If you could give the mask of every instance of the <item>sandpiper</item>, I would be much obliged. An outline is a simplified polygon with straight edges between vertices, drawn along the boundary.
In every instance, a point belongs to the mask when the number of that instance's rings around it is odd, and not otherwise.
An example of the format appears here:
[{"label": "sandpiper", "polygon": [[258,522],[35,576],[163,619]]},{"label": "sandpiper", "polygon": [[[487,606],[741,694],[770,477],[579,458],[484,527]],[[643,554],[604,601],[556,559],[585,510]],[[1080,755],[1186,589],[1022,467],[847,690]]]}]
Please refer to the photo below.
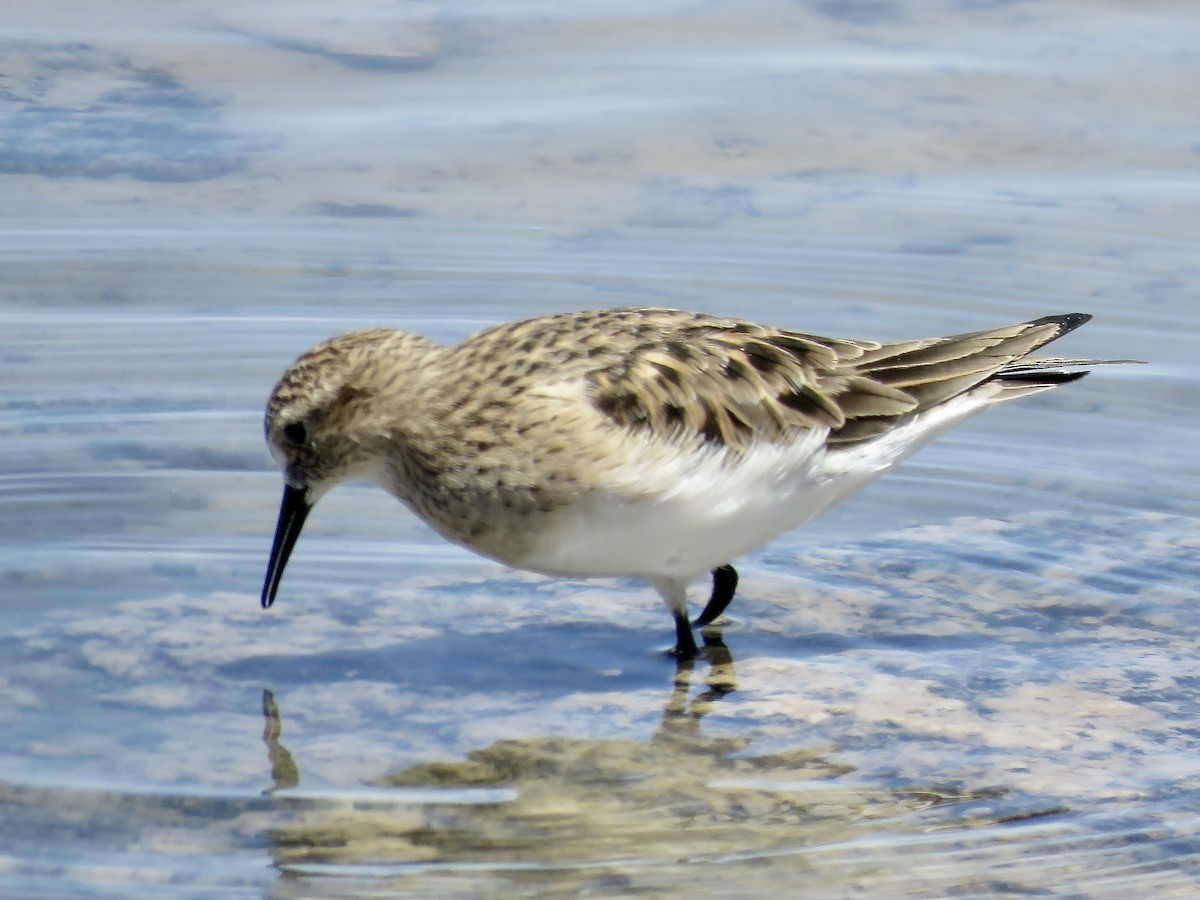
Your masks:
[{"label": "sandpiper", "polygon": [[668,309],[622,308],[538,317],[488,328],[450,348],[390,327],[353,331],[322,342],[298,358],[281,377],[266,407],[265,432],[271,452],[284,469],[285,490],[262,595],[262,606],[272,605],[287,561],[309,511],[327,490],[346,479],[368,479],[384,487],[447,539],[510,566],[563,576],[641,576],[657,590],[674,618],[677,656],[697,654],[686,598],[688,583],[711,572],[712,594],[694,624],[703,628],[721,615],[734,595],[738,576],[730,561],[807,522],[870,483],[948,428],[994,404],[1075,381],[1094,360],[1036,359],[1027,354],[1087,322],[1091,316],[1074,312],[968,334],[888,343],[834,339],[727,318]]}]

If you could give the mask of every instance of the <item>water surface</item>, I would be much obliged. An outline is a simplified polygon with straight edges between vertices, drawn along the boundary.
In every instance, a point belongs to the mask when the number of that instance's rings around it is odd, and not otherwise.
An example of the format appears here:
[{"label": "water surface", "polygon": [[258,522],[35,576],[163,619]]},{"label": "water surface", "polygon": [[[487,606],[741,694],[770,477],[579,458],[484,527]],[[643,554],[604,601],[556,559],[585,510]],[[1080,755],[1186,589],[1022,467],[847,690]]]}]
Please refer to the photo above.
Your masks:
[{"label": "water surface", "polygon": [[[37,4],[9,4],[3,37],[0,479],[0,892],[8,896],[329,896],[618,893],[1155,896],[1200,892],[1195,648],[1199,641],[1200,464],[1196,460],[1198,151],[1193,104],[1200,22],[1189,2],[809,2],[598,4],[359,2],[332,14],[323,3],[128,2],[72,5],[51,21]],[[976,418],[831,515],[741,561],[742,591],[707,658],[678,671],[662,654],[672,634],[658,599],[638,582],[556,580],[508,571],[445,544],[375,488],[347,485],[321,501],[292,560],[279,603],[265,614],[257,600],[281,485],[261,441],[262,404],[283,367],[312,342],[349,327],[388,323],[454,342],[479,327],[520,316],[621,303],[691,307],[840,336],[900,338],[964,331],[1078,308],[1097,318],[1061,344],[1064,354],[1148,359]]]}]

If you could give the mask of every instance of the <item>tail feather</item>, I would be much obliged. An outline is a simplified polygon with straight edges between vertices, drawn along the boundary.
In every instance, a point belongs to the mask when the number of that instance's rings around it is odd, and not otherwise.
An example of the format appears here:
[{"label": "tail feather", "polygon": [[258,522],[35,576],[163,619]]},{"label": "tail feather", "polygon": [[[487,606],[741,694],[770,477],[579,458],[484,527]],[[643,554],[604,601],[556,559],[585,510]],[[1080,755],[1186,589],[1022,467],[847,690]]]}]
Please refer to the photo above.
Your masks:
[{"label": "tail feather", "polygon": [[918,401],[918,409],[930,408],[1006,372],[1019,370],[1028,354],[1079,327],[1092,318],[1089,314],[1071,313],[1043,317],[1032,321],[977,332],[921,341],[885,344],[865,353],[856,364],[858,370],[874,380],[907,393]]},{"label": "tail feather", "polygon": [[1087,323],[1093,316],[1081,312],[1047,316],[1010,326],[941,338],[854,347],[860,354],[853,364],[858,373],[874,382],[902,392],[914,400],[916,404],[887,415],[848,415],[846,423],[830,435],[830,444],[853,445],[886,432],[898,420],[923,413],[988,383],[1002,389],[993,393],[992,402],[1005,401],[1074,381],[1088,375],[1087,366],[1137,361],[1052,358],[1031,358],[1027,355]]},{"label": "tail feather", "polygon": [[1054,386],[1071,382],[1078,380],[1089,374],[1091,370],[1072,371],[1032,369],[1028,370],[1003,370],[990,380],[1007,384]]},{"label": "tail feather", "polygon": [[[1081,379],[1089,373],[1088,369],[1078,370],[1082,366],[1088,366],[1105,362],[1098,360],[1056,358],[1031,358],[1023,355],[998,370],[987,381],[1001,384],[1005,389],[1000,398],[1007,400]],[[1031,348],[1031,352],[1082,326],[1092,319],[1093,315],[1082,313],[1071,313],[1046,316],[1026,323],[1027,326],[1054,325],[1054,331]]]}]

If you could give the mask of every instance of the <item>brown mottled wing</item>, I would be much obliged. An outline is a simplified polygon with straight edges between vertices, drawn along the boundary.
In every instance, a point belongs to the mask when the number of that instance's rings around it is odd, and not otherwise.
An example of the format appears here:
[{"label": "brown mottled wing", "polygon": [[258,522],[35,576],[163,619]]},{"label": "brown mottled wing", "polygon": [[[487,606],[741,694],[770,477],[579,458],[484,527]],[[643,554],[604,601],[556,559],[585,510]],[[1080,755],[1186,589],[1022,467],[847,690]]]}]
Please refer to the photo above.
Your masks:
[{"label": "brown mottled wing", "polygon": [[[677,319],[660,314],[660,328],[590,375],[593,399],[598,409],[622,426],[647,430],[668,437],[699,440],[741,451],[754,441],[790,439],[799,430],[828,428],[830,443],[845,445],[872,438],[894,426],[898,420],[938,405],[990,379],[1004,379],[1006,370],[1028,353],[1090,319],[1082,314],[1055,316],[1001,328],[949,337],[891,343],[839,340],[700,315]],[[1066,380],[1066,374],[1044,371],[1028,365],[1011,369],[1014,380],[1018,373],[1041,372],[1039,384],[1025,383],[1029,390]]]}]

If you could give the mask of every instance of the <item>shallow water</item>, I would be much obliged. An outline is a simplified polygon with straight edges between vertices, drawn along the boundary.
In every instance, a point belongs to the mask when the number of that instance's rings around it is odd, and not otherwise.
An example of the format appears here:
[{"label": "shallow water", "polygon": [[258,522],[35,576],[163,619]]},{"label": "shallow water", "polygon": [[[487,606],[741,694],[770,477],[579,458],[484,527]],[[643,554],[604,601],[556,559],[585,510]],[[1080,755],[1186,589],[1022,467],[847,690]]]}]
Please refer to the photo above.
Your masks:
[{"label": "shallow water", "polygon": [[[0,475],[0,888],[3,896],[673,894],[1172,896],[1200,893],[1200,774],[1194,649],[1200,641],[1197,235],[1200,201],[1194,104],[1200,18],[1180,2],[873,2],[596,4],[359,2],[332,16],[321,3],[146,2],[64,8],[51,22],[37,4],[9,3],[3,40]],[[290,565],[279,603],[265,614],[257,599],[281,486],[261,441],[262,403],[283,366],[315,340],[360,324],[394,324],[452,342],[484,324],[562,309],[651,303],[733,314],[823,333],[886,339],[950,333],[1079,308],[1097,319],[1062,343],[1064,354],[1145,359],[973,420],[831,515],[745,559],[733,620],[702,662],[679,671],[663,656],[670,624],[653,592],[633,581],[564,581],[511,572],[446,545],[375,488],[348,485],[322,500]]]}]

